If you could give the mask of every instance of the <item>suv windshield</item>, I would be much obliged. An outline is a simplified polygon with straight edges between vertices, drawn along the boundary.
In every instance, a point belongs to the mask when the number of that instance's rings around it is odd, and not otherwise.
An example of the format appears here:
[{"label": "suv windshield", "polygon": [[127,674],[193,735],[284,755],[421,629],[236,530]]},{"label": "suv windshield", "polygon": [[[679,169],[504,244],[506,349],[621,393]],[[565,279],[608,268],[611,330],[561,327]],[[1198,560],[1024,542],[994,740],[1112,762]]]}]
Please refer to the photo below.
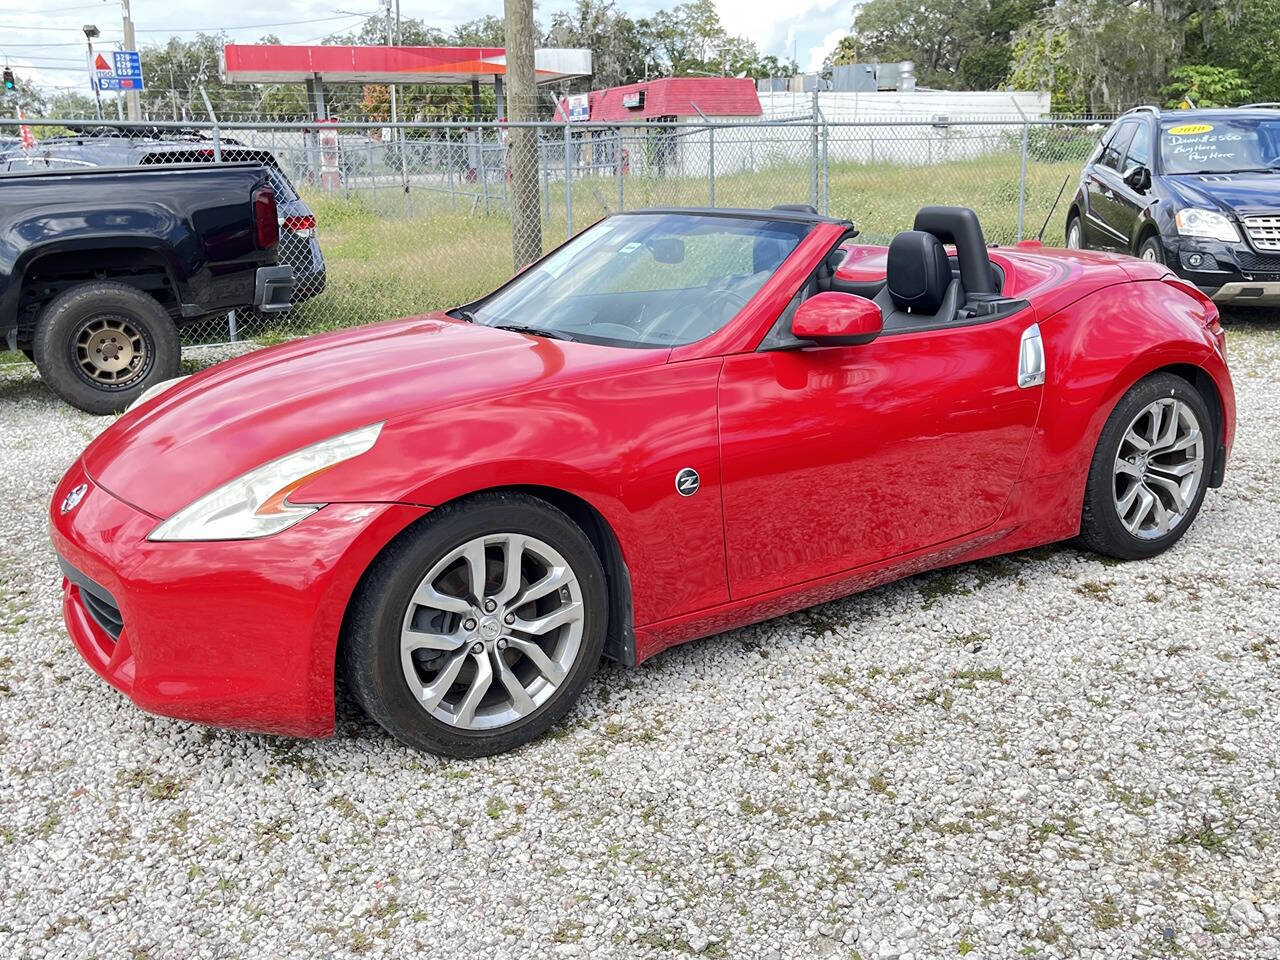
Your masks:
[{"label": "suv windshield", "polygon": [[1280,117],[1263,119],[1246,117],[1223,119],[1165,121],[1161,126],[1160,150],[1165,174],[1222,173],[1268,170],[1280,167]]},{"label": "suv windshield", "polygon": [[465,314],[477,322],[567,339],[632,347],[669,347],[698,341],[718,331],[736,315],[808,233],[810,223],[693,213],[618,214],[588,229]]}]

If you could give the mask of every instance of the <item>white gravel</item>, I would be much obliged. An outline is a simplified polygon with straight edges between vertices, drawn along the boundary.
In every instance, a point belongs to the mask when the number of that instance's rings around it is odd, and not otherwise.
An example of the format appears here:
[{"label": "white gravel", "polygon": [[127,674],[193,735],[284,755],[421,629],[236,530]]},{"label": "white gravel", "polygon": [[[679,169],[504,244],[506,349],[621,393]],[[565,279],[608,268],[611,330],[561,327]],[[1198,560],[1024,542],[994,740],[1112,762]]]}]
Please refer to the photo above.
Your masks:
[{"label": "white gravel", "polygon": [[1148,563],[1110,564],[1062,546],[936,573],[671,651],[635,671],[606,666],[561,730],[517,754],[464,764],[411,754],[347,707],[335,740],[319,743],[215,731],[145,715],[91,674],[65,636],[43,512],[53,483],[105,422],[56,403],[25,364],[0,367],[0,404],[7,421],[0,471],[5,533],[0,560],[0,958],[61,957],[638,956],[914,958],[1280,956],[1280,330],[1257,323],[1232,328],[1230,345],[1240,405],[1240,432],[1225,488],[1211,494],[1195,527],[1173,552]]}]

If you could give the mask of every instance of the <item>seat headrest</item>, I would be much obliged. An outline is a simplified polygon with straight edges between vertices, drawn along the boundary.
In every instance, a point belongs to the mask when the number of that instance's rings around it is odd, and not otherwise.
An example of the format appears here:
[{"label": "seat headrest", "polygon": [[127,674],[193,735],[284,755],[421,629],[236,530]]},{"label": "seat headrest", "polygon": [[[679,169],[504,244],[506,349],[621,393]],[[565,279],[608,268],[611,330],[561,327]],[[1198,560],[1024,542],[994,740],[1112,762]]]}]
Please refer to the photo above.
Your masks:
[{"label": "seat headrest", "polygon": [[753,242],[753,272],[772,271],[776,270],[786,258],[795,245],[780,237],[767,235],[758,235]]},{"label": "seat headrest", "polygon": [[895,306],[899,309],[919,314],[934,314],[939,310],[952,279],[951,267],[943,244],[931,233],[913,230],[899,233],[891,241],[887,255],[886,286]]}]

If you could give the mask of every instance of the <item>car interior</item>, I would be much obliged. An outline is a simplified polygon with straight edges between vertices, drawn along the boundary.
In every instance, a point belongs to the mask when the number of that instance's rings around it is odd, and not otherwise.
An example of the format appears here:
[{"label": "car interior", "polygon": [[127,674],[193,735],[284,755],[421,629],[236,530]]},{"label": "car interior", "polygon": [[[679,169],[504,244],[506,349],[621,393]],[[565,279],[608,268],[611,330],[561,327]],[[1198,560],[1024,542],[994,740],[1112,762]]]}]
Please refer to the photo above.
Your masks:
[{"label": "car interior", "polygon": [[[1007,298],[1001,293],[1005,281],[1002,269],[990,261],[978,217],[969,208],[930,206],[918,211],[912,230],[900,232],[889,242],[885,279],[862,281],[839,277],[838,270],[848,253],[849,237],[843,238],[812,274],[763,341],[760,349],[783,349],[801,344],[791,333],[791,321],[799,304],[815,294],[830,291],[848,293],[874,301],[882,311],[883,335],[929,330],[980,323],[1006,316],[1026,306],[1025,301]],[[948,255],[945,244],[953,244],[956,252]]]}]

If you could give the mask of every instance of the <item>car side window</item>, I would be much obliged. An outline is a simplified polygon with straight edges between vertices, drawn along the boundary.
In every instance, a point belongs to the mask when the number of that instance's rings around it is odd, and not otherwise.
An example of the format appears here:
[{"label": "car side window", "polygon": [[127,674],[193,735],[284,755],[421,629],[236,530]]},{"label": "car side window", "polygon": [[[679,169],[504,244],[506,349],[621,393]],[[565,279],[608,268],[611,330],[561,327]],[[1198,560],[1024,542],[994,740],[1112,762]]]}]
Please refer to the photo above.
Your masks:
[{"label": "car side window", "polygon": [[1120,125],[1118,121],[1108,128],[1099,139],[1087,161],[1091,165],[1100,162],[1102,156],[1106,148],[1115,135]]},{"label": "car side window", "polygon": [[1148,168],[1150,164],[1152,139],[1151,128],[1148,124],[1140,123],[1137,127],[1129,146],[1125,160],[1119,169],[1124,170],[1137,165]]},{"label": "car side window", "polygon": [[1120,126],[1103,151],[1099,164],[1116,170],[1120,169],[1122,159],[1125,155],[1137,125],[1135,122],[1124,122]]}]

